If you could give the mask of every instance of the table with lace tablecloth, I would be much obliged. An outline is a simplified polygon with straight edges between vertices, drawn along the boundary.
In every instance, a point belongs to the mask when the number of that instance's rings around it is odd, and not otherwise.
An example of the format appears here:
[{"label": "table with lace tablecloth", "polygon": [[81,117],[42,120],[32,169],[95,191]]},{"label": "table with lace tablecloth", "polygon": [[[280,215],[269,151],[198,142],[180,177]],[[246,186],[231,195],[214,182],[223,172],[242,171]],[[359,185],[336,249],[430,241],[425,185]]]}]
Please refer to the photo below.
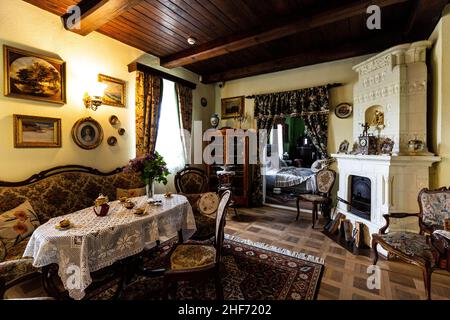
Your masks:
[{"label": "table with lace tablecloth", "polygon": [[[177,236],[179,230],[183,230],[183,236],[186,240],[196,231],[196,227],[192,209],[186,197],[177,194],[167,198],[157,194],[154,198],[162,201],[162,205],[158,206],[147,204],[147,196],[129,199],[136,204],[134,209],[126,209],[119,201],[109,202],[110,208],[108,216],[100,217],[95,214],[92,207],[81,210],[67,215],[54,218],[37,228],[33,233],[24,253],[24,257],[32,257],[34,267],[42,267],[51,264],[58,264],[58,273],[66,289],[71,297],[78,300],[84,298],[85,290],[92,282],[90,273],[111,265],[117,261],[137,254],[144,250],[156,246],[157,241],[164,241]],[[74,226],[66,230],[60,230],[55,227],[64,219],[69,219]],[[145,208],[145,214],[141,216],[133,213],[136,208]]]}]

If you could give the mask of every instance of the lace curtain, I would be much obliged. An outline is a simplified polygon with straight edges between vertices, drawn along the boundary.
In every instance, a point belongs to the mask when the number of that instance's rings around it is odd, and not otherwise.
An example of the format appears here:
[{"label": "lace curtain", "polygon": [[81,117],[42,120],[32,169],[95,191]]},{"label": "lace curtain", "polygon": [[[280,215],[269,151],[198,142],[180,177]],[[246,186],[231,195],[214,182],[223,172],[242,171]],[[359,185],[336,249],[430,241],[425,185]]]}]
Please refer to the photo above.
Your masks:
[{"label": "lace curtain", "polygon": [[161,105],[161,99],[163,87],[162,78],[149,74],[138,71],[136,77],[136,107],[135,111],[136,115],[136,152],[137,156],[153,153],[155,150],[158,128]]}]

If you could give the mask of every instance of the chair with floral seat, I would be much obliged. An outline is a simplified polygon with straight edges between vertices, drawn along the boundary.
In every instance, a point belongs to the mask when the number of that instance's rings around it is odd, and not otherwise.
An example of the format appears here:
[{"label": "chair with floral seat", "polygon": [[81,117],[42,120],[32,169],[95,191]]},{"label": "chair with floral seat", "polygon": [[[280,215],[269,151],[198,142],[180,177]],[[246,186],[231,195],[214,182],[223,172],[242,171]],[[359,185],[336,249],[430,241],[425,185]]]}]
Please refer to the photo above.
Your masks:
[{"label": "chair with floral seat", "polygon": [[297,215],[296,220],[300,219],[299,218],[300,212],[300,202],[308,202],[312,204],[312,227],[314,228],[316,220],[318,217],[318,207],[321,206],[323,214],[326,210],[328,212],[330,206],[332,202],[331,196],[331,192],[333,188],[336,178],[336,171],[327,168],[317,172],[315,176],[316,190],[313,194],[300,194],[297,198]]},{"label": "chair with floral seat", "polygon": [[[435,190],[430,190],[426,188],[421,190],[418,196],[419,206],[420,210],[418,214],[398,213],[394,213],[383,215],[386,220],[386,225],[380,229],[378,234],[372,234],[372,244],[373,264],[375,265],[378,260],[378,254],[377,245],[379,245],[391,254],[406,262],[417,266],[422,269],[427,298],[431,300],[431,276],[436,264],[438,253],[430,241],[430,235],[436,230],[442,230],[444,227],[444,220],[450,217],[450,189],[442,188]],[[402,219],[412,217],[417,217],[420,230],[419,233],[415,233],[406,231],[392,231],[386,232],[390,225],[391,219]]]},{"label": "chair with floral seat", "polygon": [[224,235],[225,217],[231,197],[231,193],[228,189],[221,196],[216,216],[215,233],[214,243],[211,246],[200,242],[196,243],[180,243],[174,246],[169,254],[167,263],[168,267],[164,272],[164,285],[163,294],[165,298],[168,298],[168,293],[169,285],[175,282],[182,281],[201,280],[211,275],[215,281],[217,300],[223,300],[223,294],[220,276],[220,268]]}]

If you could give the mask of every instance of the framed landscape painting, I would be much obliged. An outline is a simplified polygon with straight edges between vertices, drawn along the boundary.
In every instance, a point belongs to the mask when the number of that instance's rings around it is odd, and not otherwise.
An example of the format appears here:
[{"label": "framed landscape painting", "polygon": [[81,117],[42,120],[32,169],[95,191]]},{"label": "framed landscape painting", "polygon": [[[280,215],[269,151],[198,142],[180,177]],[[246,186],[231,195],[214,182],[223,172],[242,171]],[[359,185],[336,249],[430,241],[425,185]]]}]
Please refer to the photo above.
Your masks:
[{"label": "framed landscape painting", "polygon": [[235,118],[240,116],[244,114],[245,104],[245,96],[239,96],[241,97],[226,98],[222,99],[221,102],[221,118],[224,119]]},{"label": "framed landscape painting", "polygon": [[112,106],[121,107],[126,107],[126,82],[120,79],[115,78],[101,74],[98,74],[98,81],[106,85],[106,88],[104,92],[103,100],[103,104]]},{"label": "framed landscape painting", "polygon": [[13,115],[14,121],[14,148],[57,148],[61,147],[61,119],[22,115]]},{"label": "framed landscape painting", "polygon": [[5,96],[24,99],[28,99],[60,104],[66,104],[66,66],[64,61],[39,54],[3,45],[4,63],[4,74]]}]

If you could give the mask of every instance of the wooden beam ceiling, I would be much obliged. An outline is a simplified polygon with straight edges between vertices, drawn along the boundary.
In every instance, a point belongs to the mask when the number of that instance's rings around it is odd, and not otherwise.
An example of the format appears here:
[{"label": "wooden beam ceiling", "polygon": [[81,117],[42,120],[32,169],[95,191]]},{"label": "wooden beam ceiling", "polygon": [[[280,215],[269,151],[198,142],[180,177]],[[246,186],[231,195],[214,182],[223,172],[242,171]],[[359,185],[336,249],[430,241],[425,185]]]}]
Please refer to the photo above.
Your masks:
[{"label": "wooden beam ceiling", "polygon": [[409,0],[373,0],[369,1],[363,1],[340,6],[336,8],[331,8],[325,11],[309,16],[294,17],[289,23],[283,23],[266,27],[263,31],[257,30],[215,40],[208,43],[161,58],[161,66],[168,68],[180,67],[219,56],[265,43],[319,27],[366,13],[367,7],[374,4],[381,8],[401,3],[407,2]]},{"label": "wooden beam ceiling", "polygon": [[202,77],[202,82],[208,84],[222,81],[226,81],[273,72],[281,71],[310,65],[320,63],[343,59],[374,53],[380,51],[380,46],[384,49],[396,44],[403,38],[400,32],[396,34],[383,35],[362,41],[358,41],[340,46],[339,48],[322,48],[311,50],[292,56],[286,57],[240,68],[238,68],[214,74],[206,75]]},{"label": "wooden beam ceiling", "polygon": [[98,29],[107,23],[118,17],[131,8],[143,0],[82,0],[77,4],[81,12],[80,28],[71,28],[68,24],[71,14],[66,14],[62,16],[64,27],[68,30],[84,36]]},{"label": "wooden beam ceiling", "polygon": [[440,17],[435,15],[435,12],[442,12],[444,8],[448,2],[448,0],[414,0],[414,5],[409,19],[405,27],[404,32],[404,36],[414,35],[418,38],[421,38],[427,36],[432,32],[434,27],[437,23]]}]

